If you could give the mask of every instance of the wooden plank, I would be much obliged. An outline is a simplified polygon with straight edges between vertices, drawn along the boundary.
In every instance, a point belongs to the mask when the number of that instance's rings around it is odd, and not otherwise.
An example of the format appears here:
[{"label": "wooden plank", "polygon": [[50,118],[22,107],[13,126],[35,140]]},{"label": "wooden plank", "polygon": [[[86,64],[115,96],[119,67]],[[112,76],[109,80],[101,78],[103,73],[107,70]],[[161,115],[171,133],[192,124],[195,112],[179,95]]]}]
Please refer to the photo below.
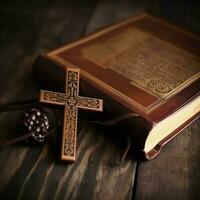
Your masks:
[{"label": "wooden plank", "polygon": [[147,4],[145,0],[123,1],[125,0],[106,1],[100,0],[102,1],[98,1],[95,12],[90,21],[87,28],[86,33],[87,34],[91,33],[119,21],[120,20],[127,18],[142,11],[146,8],[146,4]]},{"label": "wooden plank", "polygon": [[200,9],[199,2],[197,1],[187,1],[181,2],[178,0],[174,0],[173,2],[167,1],[163,2],[162,0],[153,0],[148,2],[148,10],[155,14],[159,16],[161,16],[173,22],[182,26],[184,26],[193,31],[198,33],[199,31],[200,33]]},{"label": "wooden plank", "polygon": [[165,147],[159,156],[153,160],[148,162],[142,162],[139,164],[137,176],[137,184],[135,194],[135,198],[140,200],[145,199],[160,199],[164,200],[171,199],[184,199],[191,200],[199,197],[200,176],[199,172],[200,158],[200,136],[199,131],[200,119],[191,125]]},{"label": "wooden plank", "polygon": [[[17,145],[8,146],[0,149],[0,198],[3,199],[108,199],[131,199],[136,163],[129,157],[123,163],[119,164],[123,149],[109,137],[109,132],[93,126],[87,126],[82,131],[79,137],[78,146],[78,155],[77,162],[72,165],[67,165],[58,161],[58,155],[60,142],[57,137],[59,133],[44,146],[33,148]],[[0,100],[1,104],[6,102],[33,98],[37,98],[38,89],[31,73],[31,65],[36,55],[46,50],[57,47],[65,43],[78,38],[82,36],[85,31],[88,33],[123,18],[133,14],[136,8],[139,8],[121,0],[114,4],[101,1],[96,5],[94,1],[84,5],[80,3],[48,3],[40,5],[36,2],[29,5],[19,4],[6,4],[1,10],[1,18],[0,27],[3,32],[0,36],[0,41],[4,42],[1,48],[0,60],[2,65],[0,76],[1,94]],[[17,128],[17,122],[22,112],[9,113],[7,112],[0,115],[0,131],[3,137],[13,136]]]},{"label": "wooden plank", "polygon": [[[41,8],[37,1],[36,4],[27,5],[14,3],[12,4],[8,4],[1,8],[1,30],[2,30],[0,38],[1,44],[1,54],[0,58],[1,64],[0,82],[1,86],[0,88],[1,92],[0,101],[2,105],[4,102],[15,101],[21,99],[26,99],[35,98],[38,94],[38,88],[32,76],[31,69],[32,63],[36,55],[45,49],[54,48],[62,42],[79,38],[84,30],[93,9],[93,4],[88,7],[82,7],[78,4],[67,4],[64,6],[59,4],[46,6]],[[12,199],[16,197],[23,186],[24,181],[26,181],[26,176],[36,167],[35,162],[40,166],[40,161],[46,154],[48,147],[30,148],[23,146],[16,145],[16,146],[5,147],[0,149],[0,194],[4,197],[8,195]],[[1,138],[16,135],[17,122],[20,117],[21,112],[13,112],[11,113],[5,113],[1,114],[0,126]],[[18,182],[13,182],[15,176],[19,177]],[[51,166],[51,162],[46,166],[46,171]],[[76,12],[78,10],[80,15],[78,18]],[[79,17],[82,15],[86,17],[83,18]],[[38,194],[36,188],[35,190],[36,194]],[[74,24],[70,23],[72,20]]]},{"label": "wooden plank", "polygon": [[[12,197],[16,196],[20,199],[27,199],[31,195],[31,199],[101,199],[106,197],[113,198],[113,191],[118,191],[119,193],[118,199],[123,199],[127,197],[131,191],[129,191],[131,187],[124,187],[124,185],[132,185],[132,179],[129,172],[133,169],[133,163],[128,160],[119,166],[115,160],[118,160],[121,152],[119,148],[110,140],[106,137],[105,132],[98,131],[93,127],[87,127],[80,135],[78,143],[79,146],[77,154],[77,161],[72,165],[67,165],[59,162],[57,158],[58,154],[54,152],[58,152],[53,145],[45,145],[45,147],[41,147],[34,150],[32,149],[28,149],[26,157],[22,157],[22,163],[15,174],[13,174],[10,180],[6,185],[2,194],[2,197],[12,198]],[[8,192],[12,189],[12,193]]]}]

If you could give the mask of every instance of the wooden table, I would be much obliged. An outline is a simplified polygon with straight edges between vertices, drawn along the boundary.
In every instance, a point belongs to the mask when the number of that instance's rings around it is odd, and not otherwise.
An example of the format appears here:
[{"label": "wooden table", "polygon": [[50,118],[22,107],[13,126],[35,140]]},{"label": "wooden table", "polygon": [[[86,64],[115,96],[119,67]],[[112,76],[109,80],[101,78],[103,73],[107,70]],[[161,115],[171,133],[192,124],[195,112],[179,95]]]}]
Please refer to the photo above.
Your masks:
[{"label": "wooden table", "polygon": [[[109,131],[101,129],[87,123],[81,129],[78,140],[77,162],[71,165],[67,165],[58,161],[57,148],[61,143],[50,140],[44,145],[37,147],[30,147],[18,144],[0,148],[0,199],[4,200],[19,199],[52,199],[115,200],[134,199],[138,200],[147,199],[157,200],[188,199],[200,199],[199,191],[200,187],[200,145],[199,120],[197,120],[165,147],[160,155],[152,161],[143,161],[134,159],[130,154],[123,163],[119,162],[122,150],[109,136]],[[29,99],[36,99],[39,89],[31,71],[32,64],[36,56],[42,52],[46,52],[119,20],[132,15],[148,6],[154,12],[166,16],[176,22],[183,24],[196,31],[200,30],[199,7],[186,2],[180,5],[175,1],[171,4],[167,1],[163,4],[159,0],[150,1],[125,1],[121,0],[113,1],[86,1],[82,2],[74,1],[70,3],[51,1],[34,1],[27,3],[21,1],[9,3],[2,2],[0,8],[0,91],[0,111],[3,111],[7,102],[14,102]],[[18,129],[18,123],[24,110],[0,112],[0,138],[6,138],[15,136]]]}]

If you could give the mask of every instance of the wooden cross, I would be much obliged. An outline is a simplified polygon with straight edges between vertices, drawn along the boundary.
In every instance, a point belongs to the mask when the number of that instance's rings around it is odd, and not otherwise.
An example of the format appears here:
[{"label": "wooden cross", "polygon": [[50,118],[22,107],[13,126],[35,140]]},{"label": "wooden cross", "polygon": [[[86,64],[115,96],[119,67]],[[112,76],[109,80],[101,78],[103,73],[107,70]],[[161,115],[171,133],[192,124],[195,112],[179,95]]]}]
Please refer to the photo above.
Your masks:
[{"label": "wooden cross", "polygon": [[62,139],[61,156],[61,160],[74,161],[75,161],[76,157],[76,146],[77,128],[77,124],[78,108],[96,111],[102,111],[103,109],[103,100],[98,100],[100,99],[79,96],[79,70],[74,68],[67,68],[66,72],[65,89],[65,93],[60,93],[49,91],[41,90],[40,93],[40,102],[53,104],[60,105],[64,106],[64,113],[63,132]]}]

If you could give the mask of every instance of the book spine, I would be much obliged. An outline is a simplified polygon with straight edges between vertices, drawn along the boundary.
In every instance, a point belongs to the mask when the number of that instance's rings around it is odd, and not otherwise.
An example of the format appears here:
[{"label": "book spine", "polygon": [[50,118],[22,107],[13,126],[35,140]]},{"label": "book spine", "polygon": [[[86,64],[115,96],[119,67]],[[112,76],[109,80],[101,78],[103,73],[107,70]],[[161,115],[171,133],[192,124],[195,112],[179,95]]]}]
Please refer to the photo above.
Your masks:
[{"label": "book spine", "polygon": [[[103,99],[104,103],[104,113],[92,114],[90,111],[89,115],[93,119],[94,123],[109,127],[112,137],[116,137],[116,133],[119,136],[129,137],[132,145],[132,149],[135,155],[141,155],[143,150],[146,139],[149,133],[152,128],[152,123],[151,123],[136,113],[131,112],[126,108],[122,105],[104,93],[97,89],[94,85],[90,85],[87,81],[80,78],[80,92],[79,90],[81,96],[85,96]],[[60,92],[64,92],[65,78],[65,70],[55,62],[55,63],[44,55],[38,56],[33,64],[33,73],[35,77],[39,84],[39,87],[42,89]],[[151,159],[151,156],[144,155],[146,158]],[[156,154],[159,152],[155,152]],[[152,157],[154,156],[152,153]]]}]

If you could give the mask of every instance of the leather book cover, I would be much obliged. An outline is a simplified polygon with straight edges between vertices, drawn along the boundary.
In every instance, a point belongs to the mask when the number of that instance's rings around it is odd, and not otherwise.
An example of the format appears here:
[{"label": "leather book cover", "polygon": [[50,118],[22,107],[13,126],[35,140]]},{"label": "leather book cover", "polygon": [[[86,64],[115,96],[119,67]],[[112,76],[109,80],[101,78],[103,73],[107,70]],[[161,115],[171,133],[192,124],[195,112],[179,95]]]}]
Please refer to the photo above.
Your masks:
[{"label": "leather book cover", "polygon": [[[141,13],[141,14],[115,24],[79,40],[40,56],[36,60],[34,64],[34,70],[37,77],[44,85],[48,86],[52,89],[59,89],[64,81],[64,70],[67,66],[80,68],[81,72],[81,90],[84,94],[89,96],[100,97],[104,99],[108,117],[115,118],[125,116],[129,113],[137,113],[141,118],[129,118],[123,121],[123,131],[128,131],[132,130],[131,136],[139,148],[143,149],[147,137],[152,128],[165,119],[199,97],[200,89],[200,38],[193,34],[147,13]],[[156,156],[159,152],[162,146],[175,136],[184,128],[199,116],[199,110],[164,138],[153,148],[145,153],[146,158],[150,159]],[[48,75],[48,79],[43,78],[45,74]]]}]

